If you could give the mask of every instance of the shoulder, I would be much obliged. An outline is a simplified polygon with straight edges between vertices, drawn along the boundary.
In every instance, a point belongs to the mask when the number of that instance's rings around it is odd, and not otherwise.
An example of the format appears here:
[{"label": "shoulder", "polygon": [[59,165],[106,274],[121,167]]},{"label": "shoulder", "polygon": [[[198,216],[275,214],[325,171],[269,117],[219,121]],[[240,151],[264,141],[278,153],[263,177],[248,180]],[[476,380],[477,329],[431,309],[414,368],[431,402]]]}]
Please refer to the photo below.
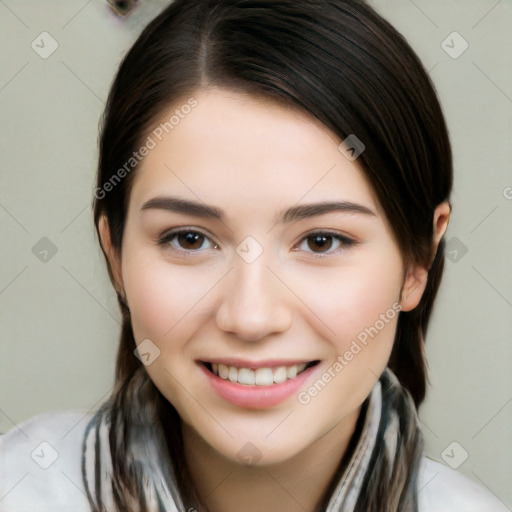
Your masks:
[{"label": "shoulder", "polygon": [[462,512],[506,512],[511,510],[488,490],[449,467],[424,456],[421,463],[419,475],[418,490],[419,512],[451,512],[455,511]]},{"label": "shoulder", "polygon": [[90,508],[83,485],[81,469],[81,450],[84,431],[93,414],[86,411],[70,410],[43,413],[33,417],[14,427],[6,433],[0,436],[0,509],[4,512],[46,512],[67,512],[71,509],[75,512],[89,512]]}]

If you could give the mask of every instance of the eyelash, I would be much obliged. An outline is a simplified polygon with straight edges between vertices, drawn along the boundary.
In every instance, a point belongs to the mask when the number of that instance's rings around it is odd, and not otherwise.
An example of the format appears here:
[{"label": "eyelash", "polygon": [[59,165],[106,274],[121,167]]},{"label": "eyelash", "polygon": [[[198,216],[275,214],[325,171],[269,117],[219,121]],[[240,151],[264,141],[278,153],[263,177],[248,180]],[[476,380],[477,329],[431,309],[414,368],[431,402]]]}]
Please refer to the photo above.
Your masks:
[{"label": "eyelash", "polygon": [[311,238],[322,237],[329,237],[339,242],[341,246],[332,251],[324,253],[316,253],[312,251],[304,251],[309,253],[312,257],[317,258],[325,258],[330,256],[335,255],[356,245],[357,245],[357,241],[344,235],[335,232],[327,231],[314,231],[309,233],[300,240],[298,245],[300,245],[305,241]]},{"label": "eyelash", "polygon": [[[336,240],[340,243],[341,247],[333,251],[324,253],[316,253],[312,251],[306,251],[314,258],[324,258],[333,255],[358,244],[357,241],[341,234],[323,230],[325,231],[314,231],[309,233],[301,239],[297,245],[301,245],[301,243],[311,238],[320,237],[330,237]],[[218,247],[218,244],[214,243],[206,233],[196,229],[186,229],[180,228],[178,229],[169,231],[160,236],[157,242],[160,246],[170,245],[171,241],[181,234],[189,233],[198,234],[204,237],[210,241],[214,247]],[[189,250],[175,247],[171,245],[171,250],[182,253],[183,256],[188,257],[194,257],[205,250]]]}]

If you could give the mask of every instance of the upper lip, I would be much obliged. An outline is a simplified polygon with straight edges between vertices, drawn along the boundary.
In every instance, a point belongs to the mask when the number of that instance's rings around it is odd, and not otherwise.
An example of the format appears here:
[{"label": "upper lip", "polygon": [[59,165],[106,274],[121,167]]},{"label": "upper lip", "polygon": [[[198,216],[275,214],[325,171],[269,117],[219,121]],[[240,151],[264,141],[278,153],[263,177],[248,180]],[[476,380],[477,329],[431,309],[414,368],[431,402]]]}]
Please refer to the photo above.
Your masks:
[{"label": "upper lip", "polygon": [[318,360],[296,359],[292,360],[278,359],[254,361],[231,357],[226,358],[215,358],[200,360],[204,363],[219,364],[223,364],[227,366],[234,366],[240,368],[247,368],[254,369],[266,367],[270,367],[291,366],[311,363]]}]

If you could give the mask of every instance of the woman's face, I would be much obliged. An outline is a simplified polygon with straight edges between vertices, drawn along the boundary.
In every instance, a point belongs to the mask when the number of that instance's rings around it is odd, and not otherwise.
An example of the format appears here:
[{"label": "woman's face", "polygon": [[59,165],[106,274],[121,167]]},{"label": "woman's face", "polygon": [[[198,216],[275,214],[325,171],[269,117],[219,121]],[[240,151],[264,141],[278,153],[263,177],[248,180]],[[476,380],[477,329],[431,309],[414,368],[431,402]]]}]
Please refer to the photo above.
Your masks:
[{"label": "woman's face", "polygon": [[[169,133],[151,132],[152,147],[140,163],[131,194],[123,242],[120,274],[131,313],[134,335],[152,381],[178,411],[183,422],[212,448],[232,461],[251,459],[259,464],[283,461],[297,455],[333,428],[343,429],[349,417],[353,419],[385,367],[392,348],[399,310],[415,307],[414,297],[399,304],[404,272],[401,256],[383,213],[356,160],[351,161],[339,149],[340,139],[313,118],[277,105],[226,90],[212,89],[194,94],[198,105],[181,110],[178,104],[161,118],[165,123],[177,109],[182,113]],[[415,285],[407,279],[405,291]]]}]

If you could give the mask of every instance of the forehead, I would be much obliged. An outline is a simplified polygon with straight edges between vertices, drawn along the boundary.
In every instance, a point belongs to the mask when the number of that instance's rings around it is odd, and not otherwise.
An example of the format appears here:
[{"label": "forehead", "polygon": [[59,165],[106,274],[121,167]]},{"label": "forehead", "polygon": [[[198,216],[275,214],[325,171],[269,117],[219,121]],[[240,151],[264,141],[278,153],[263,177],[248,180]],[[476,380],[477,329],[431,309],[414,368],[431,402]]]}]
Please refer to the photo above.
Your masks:
[{"label": "forehead", "polygon": [[[361,202],[378,211],[378,205],[367,179],[356,161],[350,161],[338,149],[341,140],[320,122],[308,114],[268,101],[232,91],[211,89],[193,94],[197,104],[192,108],[181,111],[179,102],[163,114],[155,124],[155,128],[167,126],[168,133],[164,130],[149,133],[155,144],[139,165],[132,189],[132,200],[140,204],[153,196],[167,193],[199,198],[208,202],[230,202],[233,206],[254,208],[259,204],[275,209],[304,200],[346,200]],[[174,114],[173,123],[165,125]]]}]

